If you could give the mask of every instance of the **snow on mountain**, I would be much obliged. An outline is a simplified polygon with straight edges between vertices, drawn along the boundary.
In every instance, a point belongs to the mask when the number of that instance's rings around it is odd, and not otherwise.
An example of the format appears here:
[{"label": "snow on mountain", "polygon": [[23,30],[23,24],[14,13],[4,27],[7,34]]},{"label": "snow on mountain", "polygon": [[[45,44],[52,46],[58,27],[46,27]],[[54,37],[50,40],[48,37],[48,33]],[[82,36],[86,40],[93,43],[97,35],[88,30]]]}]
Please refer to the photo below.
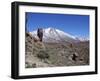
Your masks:
[{"label": "snow on mountain", "polygon": [[[43,29],[43,42],[57,42],[55,43],[64,42],[75,42],[80,41],[76,39],[76,37],[62,31],[58,29],[52,28],[45,28],[47,29]],[[34,37],[37,37],[37,30],[30,32]]]},{"label": "snow on mountain", "polygon": [[80,38],[82,37],[78,38],[78,40],[82,41],[80,42],[89,41],[89,38]]}]

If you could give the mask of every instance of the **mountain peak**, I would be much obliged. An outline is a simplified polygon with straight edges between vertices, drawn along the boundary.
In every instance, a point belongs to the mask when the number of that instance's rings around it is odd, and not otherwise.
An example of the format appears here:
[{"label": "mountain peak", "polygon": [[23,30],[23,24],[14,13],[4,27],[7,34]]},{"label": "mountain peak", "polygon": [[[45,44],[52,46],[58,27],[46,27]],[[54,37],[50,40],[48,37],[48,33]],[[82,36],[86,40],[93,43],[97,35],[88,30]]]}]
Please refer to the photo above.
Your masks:
[{"label": "mountain peak", "polygon": [[[51,27],[43,29],[43,41],[46,42],[57,42],[55,43],[62,42],[74,42],[79,40],[76,40],[76,37],[69,34],[65,32],[55,28]],[[31,33],[35,38],[37,35],[37,30],[36,30],[32,32]]]},{"label": "mountain peak", "polygon": [[52,27],[50,27],[43,30],[50,31],[54,31],[56,29]]}]

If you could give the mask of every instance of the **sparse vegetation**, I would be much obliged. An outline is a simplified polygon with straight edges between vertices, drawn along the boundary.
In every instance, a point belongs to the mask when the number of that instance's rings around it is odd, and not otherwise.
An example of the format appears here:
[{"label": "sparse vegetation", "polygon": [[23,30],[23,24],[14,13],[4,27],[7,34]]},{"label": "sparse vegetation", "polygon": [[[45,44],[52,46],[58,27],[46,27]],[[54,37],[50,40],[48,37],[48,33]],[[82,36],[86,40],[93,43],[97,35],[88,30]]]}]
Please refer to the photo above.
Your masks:
[{"label": "sparse vegetation", "polygon": [[38,52],[37,57],[41,59],[45,59],[49,58],[49,54],[45,51],[41,50],[40,52],[39,50],[39,54]]},{"label": "sparse vegetation", "polygon": [[36,63],[30,64],[32,63],[26,62],[25,66],[26,65],[25,67],[28,68],[32,68],[30,67],[36,68]]},{"label": "sparse vegetation", "polygon": [[[38,43],[34,43],[33,52],[33,54],[30,54],[33,56],[28,55],[30,56],[27,55],[26,62],[28,58],[28,61],[32,61],[27,63],[26,64],[26,68],[30,68],[41,67],[47,67],[62,66],[72,66],[85,65],[89,65],[89,42],[73,43],[73,46],[68,45],[70,44],[65,43],[66,46],[62,46],[62,45],[58,43],[54,44],[50,43],[44,43],[40,42]],[[77,54],[77,58],[75,60],[75,62],[72,57],[74,56],[72,55],[76,52]]]}]

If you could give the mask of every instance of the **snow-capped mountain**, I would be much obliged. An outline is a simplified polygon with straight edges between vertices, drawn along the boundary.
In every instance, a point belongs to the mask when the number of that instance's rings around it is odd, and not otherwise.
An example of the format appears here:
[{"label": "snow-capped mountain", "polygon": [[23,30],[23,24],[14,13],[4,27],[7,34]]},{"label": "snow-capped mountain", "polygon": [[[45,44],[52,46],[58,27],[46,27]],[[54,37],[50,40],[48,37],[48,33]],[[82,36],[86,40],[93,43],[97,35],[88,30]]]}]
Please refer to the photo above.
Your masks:
[{"label": "snow-capped mountain", "polygon": [[[77,42],[80,41],[76,39],[76,37],[62,31],[58,29],[52,28],[51,27],[49,28],[43,29],[43,42],[57,42],[55,43],[64,42]],[[31,33],[33,37],[37,37],[37,30],[30,32]]]}]

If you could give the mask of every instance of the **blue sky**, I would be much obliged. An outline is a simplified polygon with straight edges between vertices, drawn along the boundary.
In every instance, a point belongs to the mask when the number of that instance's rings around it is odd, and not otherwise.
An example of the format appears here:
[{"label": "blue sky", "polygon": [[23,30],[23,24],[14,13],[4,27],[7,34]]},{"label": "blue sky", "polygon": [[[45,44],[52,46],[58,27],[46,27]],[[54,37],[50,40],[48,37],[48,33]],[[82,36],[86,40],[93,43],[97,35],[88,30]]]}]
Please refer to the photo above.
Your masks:
[{"label": "blue sky", "polygon": [[27,24],[26,22],[27,30],[30,32],[36,30],[40,27],[41,28],[46,28],[51,27],[59,29],[72,35],[79,37],[85,38],[89,38],[89,16],[87,15],[79,15],[65,14],[57,14],[43,13],[36,13],[26,12]]}]

